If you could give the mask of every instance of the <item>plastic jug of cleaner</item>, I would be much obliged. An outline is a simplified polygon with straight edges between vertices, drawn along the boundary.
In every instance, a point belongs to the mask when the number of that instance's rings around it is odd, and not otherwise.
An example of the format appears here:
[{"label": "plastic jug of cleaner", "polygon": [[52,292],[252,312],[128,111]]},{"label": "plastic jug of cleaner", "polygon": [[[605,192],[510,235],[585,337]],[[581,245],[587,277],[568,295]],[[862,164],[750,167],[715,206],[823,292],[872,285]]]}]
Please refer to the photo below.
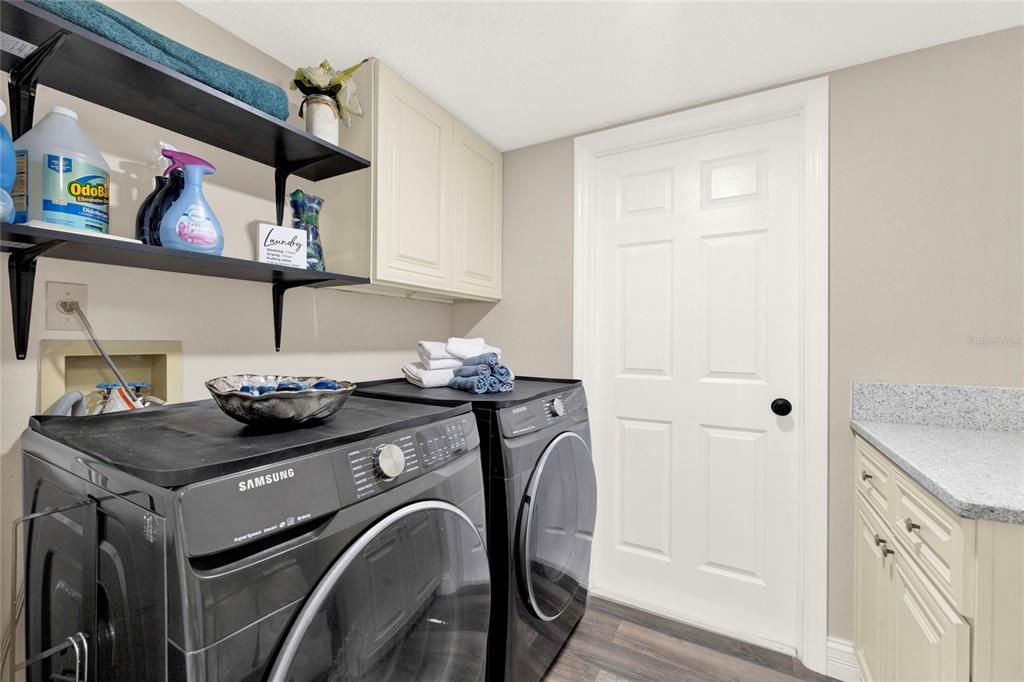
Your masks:
[{"label": "plastic jug of cleaner", "polygon": [[[13,200],[10,194],[14,184],[16,175],[16,158],[12,139],[6,127],[0,122],[0,220],[7,222],[12,222],[15,213]],[[0,100],[0,117],[6,112],[6,105]]]},{"label": "plastic jug of cleaner", "polygon": [[76,112],[63,107],[53,106],[41,121],[15,141],[17,176],[14,197],[16,210],[15,221],[21,223],[33,220],[69,227],[107,233],[109,228],[109,167],[100,153],[78,126]]},{"label": "plastic jug of cleaner", "polygon": [[206,161],[196,156],[173,150],[164,150],[163,154],[182,167],[184,174],[184,184],[180,196],[168,206],[161,220],[159,233],[162,246],[176,249],[193,251],[215,255],[221,255],[223,248],[223,234],[218,220],[210,207],[202,191],[202,178],[215,172],[215,168]]}]

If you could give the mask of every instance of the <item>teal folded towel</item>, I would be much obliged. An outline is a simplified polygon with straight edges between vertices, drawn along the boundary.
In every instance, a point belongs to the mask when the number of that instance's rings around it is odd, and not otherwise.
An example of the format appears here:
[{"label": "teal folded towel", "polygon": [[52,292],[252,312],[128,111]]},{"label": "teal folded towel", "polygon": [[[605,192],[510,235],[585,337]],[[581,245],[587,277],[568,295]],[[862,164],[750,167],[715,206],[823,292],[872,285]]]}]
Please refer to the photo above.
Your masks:
[{"label": "teal folded towel", "polygon": [[488,392],[488,378],[480,376],[474,377],[453,377],[449,382],[448,386],[453,389],[465,391],[476,394],[482,394]]},{"label": "teal folded towel", "polygon": [[288,119],[288,102],[286,92],[280,87],[193,50],[94,0],[29,0],[29,2],[145,57],[229,95],[280,120]]},{"label": "teal folded towel", "polygon": [[499,392],[511,392],[514,387],[514,382],[506,381],[501,383],[499,390]]},{"label": "teal folded towel", "polygon": [[512,377],[511,370],[503,364],[499,363],[492,368],[492,372],[494,376],[498,377],[501,381],[506,382],[511,381]]},{"label": "teal folded towel", "polygon": [[487,378],[487,393],[496,393],[500,392],[502,381],[493,375]]},{"label": "teal folded towel", "polygon": [[492,374],[492,370],[490,366],[486,365],[470,365],[456,368],[453,371],[454,376],[459,377],[471,377],[480,376],[486,378]]},{"label": "teal folded towel", "polygon": [[489,352],[467,358],[463,362],[463,366],[482,365],[487,365],[492,367],[498,364],[499,360],[497,353]]}]

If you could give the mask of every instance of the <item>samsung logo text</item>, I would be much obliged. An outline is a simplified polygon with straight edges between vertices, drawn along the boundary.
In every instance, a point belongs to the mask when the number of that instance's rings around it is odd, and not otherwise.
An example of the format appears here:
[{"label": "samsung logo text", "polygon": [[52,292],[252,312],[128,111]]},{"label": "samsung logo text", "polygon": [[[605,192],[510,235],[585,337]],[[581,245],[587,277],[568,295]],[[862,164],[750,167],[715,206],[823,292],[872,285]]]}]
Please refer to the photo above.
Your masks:
[{"label": "samsung logo text", "polygon": [[239,482],[238,486],[239,492],[244,492],[272,484],[294,477],[295,473],[293,468],[274,472],[253,477]]}]

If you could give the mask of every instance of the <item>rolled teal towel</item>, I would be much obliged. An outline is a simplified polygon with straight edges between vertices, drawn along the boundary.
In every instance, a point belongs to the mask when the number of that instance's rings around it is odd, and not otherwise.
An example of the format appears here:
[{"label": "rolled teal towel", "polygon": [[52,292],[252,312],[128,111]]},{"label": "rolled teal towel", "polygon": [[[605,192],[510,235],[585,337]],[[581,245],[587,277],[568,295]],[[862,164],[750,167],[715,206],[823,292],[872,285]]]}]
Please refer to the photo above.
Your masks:
[{"label": "rolled teal towel", "polygon": [[453,369],[454,376],[459,377],[471,377],[480,376],[486,378],[492,375],[492,368],[487,365],[469,365]]},{"label": "rolled teal towel", "polygon": [[487,393],[496,393],[500,392],[502,381],[493,375],[487,378]]},{"label": "rolled teal towel", "polygon": [[507,382],[511,380],[512,374],[510,369],[503,364],[499,363],[492,368],[492,373],[502,381]]},{"label": "rolled teal towel", "polygon": [[288,119],[288,102],[286,92],[278,86],[191,49],[94,0],[28,0],[33,4],[162,65],[205,84],[281,120]]},{"label": "rolled teal towel", "polygon": [[453,389],[465,391],[476,394],[482,394],[488,392],[488,378],[480,376],[474,377],[453,377],[449,382],[448,386]]},{"label": "rolled teal towel", "polygon": [[489,352],[465,359],[463,363],[464,366],[478,365],[487,365],[492,367],[498,364],[499,360],[497,353]]},{"label": "rolled teal towel", "polygon": [[499,390],[499,392],[511,392],[514,387],[514,382],[506,381],[501,383]]}]

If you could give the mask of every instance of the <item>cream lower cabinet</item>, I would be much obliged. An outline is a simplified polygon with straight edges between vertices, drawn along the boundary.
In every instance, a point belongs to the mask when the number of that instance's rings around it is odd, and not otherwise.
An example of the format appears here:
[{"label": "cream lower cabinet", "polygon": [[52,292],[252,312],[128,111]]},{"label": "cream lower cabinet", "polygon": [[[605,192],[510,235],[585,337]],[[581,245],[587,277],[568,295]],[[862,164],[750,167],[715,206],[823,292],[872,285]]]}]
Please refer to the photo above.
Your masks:
[{"label": "cream lower cabinet", "polygon": [[863,681],[938,682],[958,680],[1024,681],[1024,526],[962,519],[892,464],[869,444],[858,437],[856,448],[857,468],[855,534],[855,653]]},{"label": "cream lower cabinet", "polygon": [[885,645],[888,656],[888,679],[899,680],[943,681],[968,680],[970,673],[970,628],[966,621],[935,589],[910,559],[905,557],[901,547],[897,542],[888,571],[892,574],[884,588],[891,591],[884,597],[884,612],[886,635]]},{"label": "cream lower cabinet", "polygon": [[881,524],[872,515],[867,505],[858,493],[856,509],[855,587],[855,598],[857,607],[855,634],[855,651],[863,682],[873,682],[884,679],[883,668],[884,619],[883,611],[890,581],[890,566],[882,552],[884,548]]},{"label": "cream lower cabinet", "polygon": [[378,293],[416,293],[445,299],[496,300],[501,298],[502,154],[379,61],[373,59],[356,72],[357,91],[366,112],[363,118],[354,120],[351,128],[342,128],[342,144],[372,160],[371,169],[322,183],[326,200],[321,229],[328,268],[345,267],[341,271],[367,275]]}]

